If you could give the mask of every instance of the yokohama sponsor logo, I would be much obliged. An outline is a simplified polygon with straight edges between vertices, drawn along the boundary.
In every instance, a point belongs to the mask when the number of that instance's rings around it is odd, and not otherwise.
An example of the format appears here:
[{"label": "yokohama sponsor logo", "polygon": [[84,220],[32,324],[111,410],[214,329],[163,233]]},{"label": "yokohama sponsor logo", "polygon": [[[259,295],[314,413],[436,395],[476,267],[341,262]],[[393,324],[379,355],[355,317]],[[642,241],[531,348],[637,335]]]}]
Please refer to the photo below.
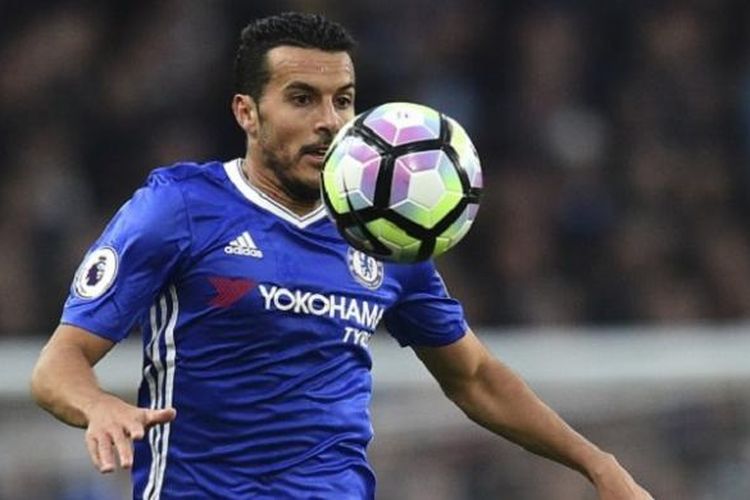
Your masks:
[{"label": "yokohama sponsor logo", "polygon": [[273,285],[269,286],[260,284],[259,289],[264,299],[266,310],[277,310],[299,314],[307,314],[317,316],[327,316],[331,318],[337,318],[344,321],[355,321],[361,325],[366,326],[374,331],[383,315],[383,309],[378,305],[348,297],[331,294],[327,295],[299,290],[291,290]]}]

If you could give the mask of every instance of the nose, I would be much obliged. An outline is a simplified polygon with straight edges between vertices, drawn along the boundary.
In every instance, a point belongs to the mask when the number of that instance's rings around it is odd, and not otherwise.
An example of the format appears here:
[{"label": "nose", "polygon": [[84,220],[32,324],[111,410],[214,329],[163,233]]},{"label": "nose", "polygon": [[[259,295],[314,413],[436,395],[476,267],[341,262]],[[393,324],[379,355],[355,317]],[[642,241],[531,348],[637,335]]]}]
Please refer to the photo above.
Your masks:
[{"label": "nose", "polygon": [[328,101],[321,104],[321,108],[316,125],[316,132],[319,134],[326,134],[332,137],[336,134],[343,124],[344,120],[332,101]]}]

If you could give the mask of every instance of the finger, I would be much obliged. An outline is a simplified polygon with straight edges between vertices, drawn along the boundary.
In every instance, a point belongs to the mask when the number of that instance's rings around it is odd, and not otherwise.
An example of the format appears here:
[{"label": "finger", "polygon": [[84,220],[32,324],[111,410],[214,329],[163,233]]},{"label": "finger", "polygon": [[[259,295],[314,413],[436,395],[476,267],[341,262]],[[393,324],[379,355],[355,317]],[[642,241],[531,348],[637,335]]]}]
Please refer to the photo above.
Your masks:
[{"label": "finger", "polygon": [[145,431],[143,426],[136,424],[132,424],[127,430],[127,434],[131,440],[139,440],[143,439],[145,435]]},{"label": "finger", "polygon": [[113,434],[113,439],[121,467],[128,470],[132,465],[133,459],[132,441],[125,434],[122,430]]},{"label": "finger", "polygon": [[111,437],[105,434],[101,438],[97,439],[98,450],[98,454],[100,462],[99,467],[99,471],[103,473],[113,472],[114,468],[114,452]]},{"label": "finger", "polygon": [[97,440],[89,435],[86,435],[85,441],[90,457],[94,466],[97,470],[101,470],[101,463],[98,450]]},{"label": "finger", "polygon": [[176,416],[176,410],[173,408],[165,408],[167,409],[149,410],[145,410],[144,416],[145,418],[144,424],[147,426],[151,426],[157,424],[170,422],[174,420]]}]

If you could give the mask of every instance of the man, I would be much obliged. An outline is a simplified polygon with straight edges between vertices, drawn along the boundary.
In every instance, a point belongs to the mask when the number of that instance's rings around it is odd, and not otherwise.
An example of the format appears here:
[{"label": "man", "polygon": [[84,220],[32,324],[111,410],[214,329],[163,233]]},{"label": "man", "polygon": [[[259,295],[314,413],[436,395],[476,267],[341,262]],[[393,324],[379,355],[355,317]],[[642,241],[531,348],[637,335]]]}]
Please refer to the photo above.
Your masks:
[{"label": "man", "polygon": [[[326,217],[320,201],[319,180],[324,154],[336,131],[354,115],[355,83],[351,37],[338,25],[318,16],[289,13],[256,21],[243,30],[236,61],[237,89],[231,107],[248,140],[245,158],[224,163],[184,164],[156,170],[116,215],[84,259],[76,275],[59,326],[43,350],[33,375],[32,391],[39,404],[70,425],[87,428],[85,438],[92,461],[101,473],[132,466],[135,498],[373,498],[375,480],[364,453],[372,434],[368,413],[371,359],[364,339],[374,332],[380,319],[401,344],[411,346],[451,398],[473,421],[533,451],[579,470],[593,482],[602,500],[650,499],[615,459],[579,436],[537,398],[517,376],[490,355],[466,325],[460,305],[447,294],[432,262],[403,266],[373,262],[347,246]],[[144,363],[137,408],[101,390],[91,368],[138,323],[143,331]]]}]

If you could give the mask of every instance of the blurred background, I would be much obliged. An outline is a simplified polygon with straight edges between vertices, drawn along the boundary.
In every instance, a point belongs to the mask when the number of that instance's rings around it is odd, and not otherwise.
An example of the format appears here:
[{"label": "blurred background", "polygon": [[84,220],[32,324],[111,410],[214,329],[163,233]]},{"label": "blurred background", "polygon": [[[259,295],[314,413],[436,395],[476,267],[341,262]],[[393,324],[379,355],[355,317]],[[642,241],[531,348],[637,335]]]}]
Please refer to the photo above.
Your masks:
[{"label": "blurred background", "polygon": [[[232,55],[240,29],[252,18],[286,10],[317,11],[345,24],[360,42],[356,58],[359,111],[387,101],[406,100],[432,105],[459,120],[473,137],[483,163],[486,189],[478,220],[466,240],[438,262],[452,293],[463,301],[471,323],[497,354],[517,370],[575,426],[619,456],[659,499],[750,499],[750,328],[750,3],[738,0],[624,1],[357,0],[345,1],[180,0],[112,2],[77,0],[0,0],[0,367],[0,498],[127,498],[127,476],[98,477],[88,465],[81,432],[65,428],[30,404],[25,386],[33,356],[55,326],[75,268],[108,219],[154,168],[183,160],[231,159],[243,155],[245,142],[230,113]],[[374,396],[376,439],[371,450],[383,499],[590,499],[592,489],[576,474],[529,455],[467,424],[441,397],[412,357],[384,337],[375,341],[376,377],[383,379]],[[112,368],[111,384],[127,396],[135,392],[128,368]],[[133,368],[140,363],[136,344],[120,349]]]}]

